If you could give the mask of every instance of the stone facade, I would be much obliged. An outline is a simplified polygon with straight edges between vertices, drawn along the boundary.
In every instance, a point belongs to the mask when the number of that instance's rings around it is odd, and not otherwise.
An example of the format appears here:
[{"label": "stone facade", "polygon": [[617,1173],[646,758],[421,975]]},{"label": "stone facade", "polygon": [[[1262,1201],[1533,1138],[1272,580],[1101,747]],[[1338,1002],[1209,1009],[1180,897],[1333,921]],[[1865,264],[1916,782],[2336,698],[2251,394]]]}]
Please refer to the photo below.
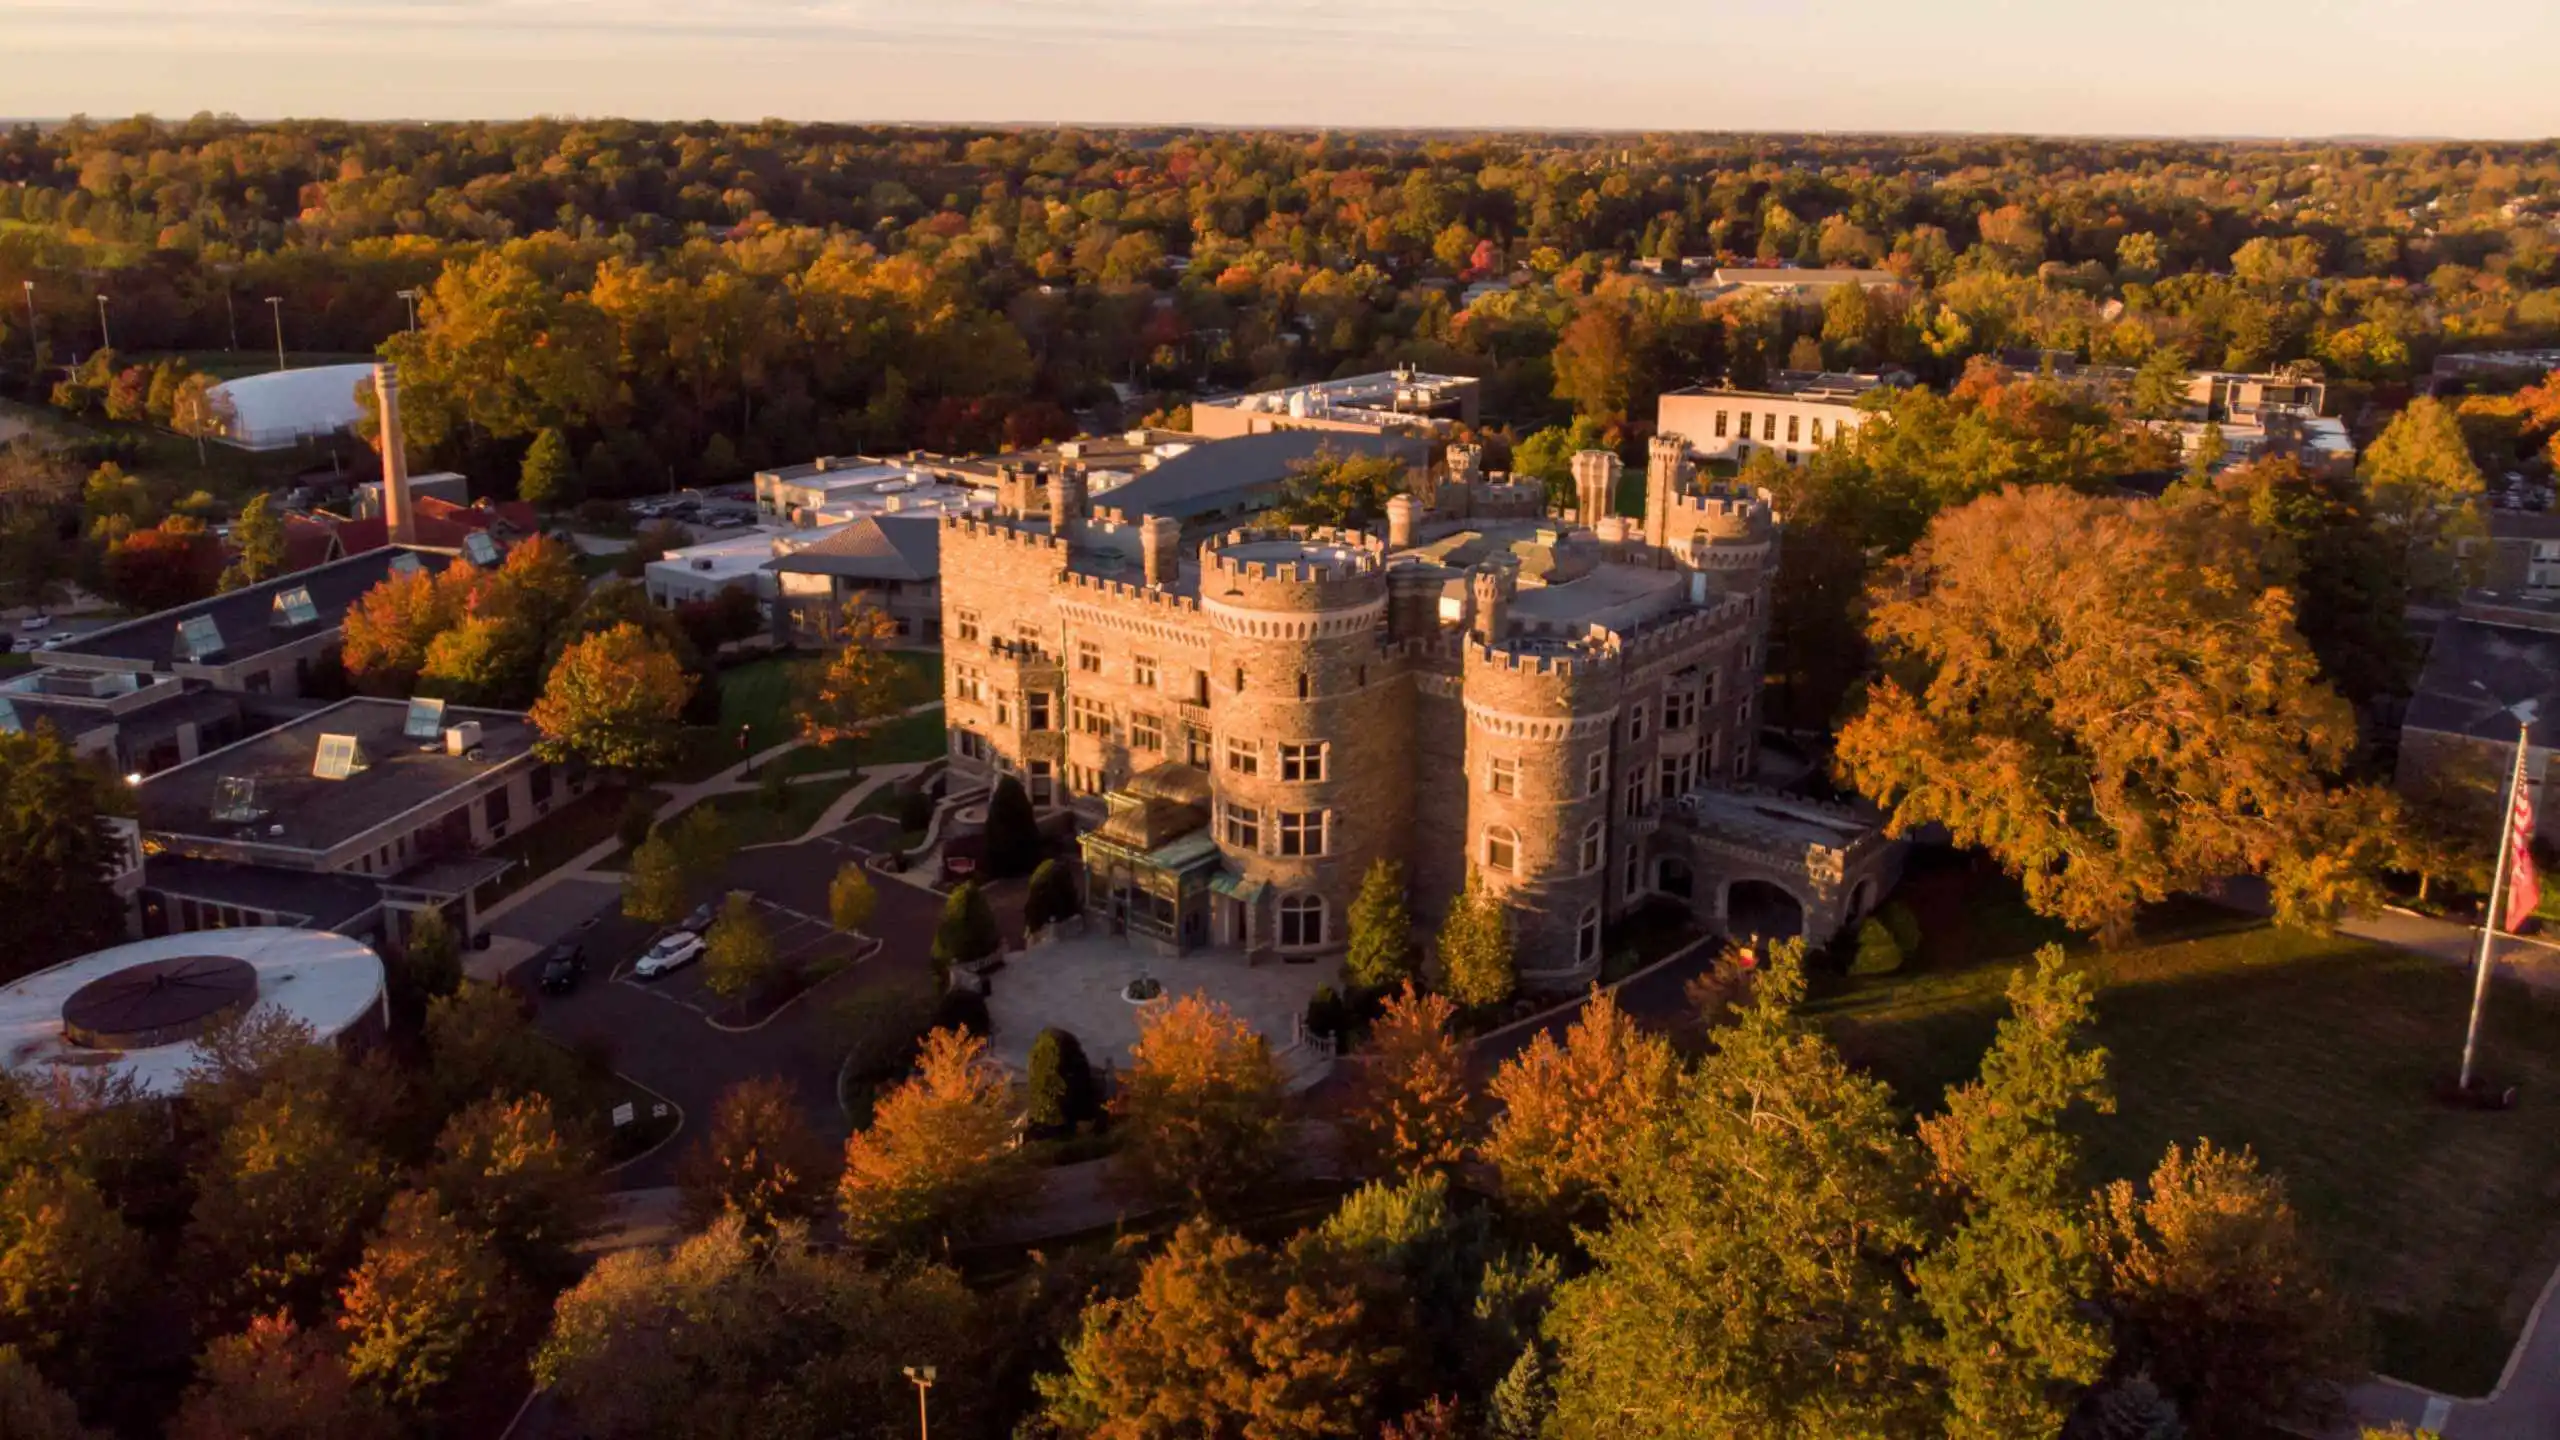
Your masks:
[{"label": "stone facade", "polygon": [[[1234,530],[1173,554],[1163,534],[1087,518],[1077,495],[1020,498],[994,515],[946,518],[942,536],[946,696],[955,776],[987,783],[999,768],[1024,775],[1037,801],[1067,804],[1098,821],[1107,797],[1158,766],[1190,766],[1208,780],[1207,832],[1217,848],[1166,846],[1166,865],[1216,865],[1209,886],[1155,886],[1180,913],[1150,912],[1123,875],[1093,874],[1093,907],[1181,947],[1214,942],[1301,956],[1339,952],[1353,895],[1375,860],[1403,863],[1418,924],[1433,925],[1472,867],[1513,914],[1524,985],[1570,989],[1598,974],[1607,924],[1655,893],[1653,863],[1672,798],[1751,774],[1776,534],[1767,495],[1697,484],[1683,439],[1666,435],[1653,446],[1642,520],[1600,514],[1619,462],[1595,451],[1575,462],[1586,522],[1537,514],[1524,488],[1484,484],[1462,454],[1456,475],[1392,502],[1383,535],[1297,529]],[[1802,913],[1817,925],[1845,923],[1852,908],[1807,893]],[[1722,888],[1697,886],[1694,903],[1705,920],[1721,918]],[[1803,862],[1801,845],[1769,873]]]}]

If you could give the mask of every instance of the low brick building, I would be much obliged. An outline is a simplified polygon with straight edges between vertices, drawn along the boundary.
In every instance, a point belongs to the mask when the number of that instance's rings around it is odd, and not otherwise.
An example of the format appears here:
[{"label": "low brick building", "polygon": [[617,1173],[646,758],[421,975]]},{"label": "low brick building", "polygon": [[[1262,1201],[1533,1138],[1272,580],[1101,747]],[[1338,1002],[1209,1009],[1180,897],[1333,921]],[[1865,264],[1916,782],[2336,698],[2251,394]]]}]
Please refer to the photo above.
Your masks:
[{"label": "low brick building", "polygon": [[[1641,519],[1607,514],[1620,463],[1604,451],[1575,457],[1576,513],[1540,515],[1535,489],[1481,479],[1471,447],[1452,446],[1451,477],[1391,501],[1384,534],[1273,528],[1231,530],[1190,547],[1178,518],[1095,519],[1073,471],[1051,475],[1037,509],[1018,493],[994,515],[947,517],[941,530],[947,715],[955,774],[963,785],[1017,772],[1040,803],[1071,805],[1097,826],[1085,841],[1091,908],[1174,949],[1217,943],[1305,958],[1340,952],[1353,896],[1376,860],[1403,864],[1419,921],[1433,923],[1472,867],[1512,911],[1525,984],[1555,990],[1597,975],[1610,922],[1664,887],[1663,854],[1679,849],[1678,888],[1705,924],[1724,927],[1733,885],[1767,885],[1795,911],[1762,928],[1825,938],[1882,897],[1896,850],[1856,839],[1854,817],[1759,813],[1678,801],[1751,777],[1776,537],[1767,496],[1696,484],[1684,439],[1654,441]],[[1689,843],[1722,824],[1733,833],[1724,851]]]}]

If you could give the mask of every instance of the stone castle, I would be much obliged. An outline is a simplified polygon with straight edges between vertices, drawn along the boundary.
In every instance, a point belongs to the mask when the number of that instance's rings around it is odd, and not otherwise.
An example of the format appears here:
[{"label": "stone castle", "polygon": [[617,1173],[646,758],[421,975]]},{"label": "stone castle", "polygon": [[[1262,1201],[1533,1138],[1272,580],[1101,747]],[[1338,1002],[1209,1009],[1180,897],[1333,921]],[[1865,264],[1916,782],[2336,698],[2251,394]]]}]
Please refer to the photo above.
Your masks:
[{"label": "stone castle", "polygon": [[[1446,477],[1390,500],[1383,534],[1297,528],[1240,529],[1189,537],[1175,518],[1096,519],[1073,469],[1006,487],[997,513],[946,517],[941,535],[947,711],[956,787],[989,783],[998,768],[1023,776],[1036,801],[1081,812],[1090,909],[1174,950],[1215,944],[1303,959],[1341,951],[1352,901],[1373,861],[1401,862],[1417,926],[1432,927],[1471,869],[1510,908],[1524,986],[1573,988],[1598,975],[1611,924],[1657,894],[1688,902],[1707,927],[1827,935],[1868,909],[1891,881],[1892,848],[1848,812],[1750,790],[1777,533],[1767,495],[1697,482],[1685,441],[1667,435],[1652,442],[1642,518],[1610,514],[1622,467],[1605,451],[1574,457],[1574,510],[1545,514],[1542,488],[1486,478],[1474,446],[1451,445]],[[1781,918],[1754,927],[1736,912],[1747,900],[1767,900]]]}]

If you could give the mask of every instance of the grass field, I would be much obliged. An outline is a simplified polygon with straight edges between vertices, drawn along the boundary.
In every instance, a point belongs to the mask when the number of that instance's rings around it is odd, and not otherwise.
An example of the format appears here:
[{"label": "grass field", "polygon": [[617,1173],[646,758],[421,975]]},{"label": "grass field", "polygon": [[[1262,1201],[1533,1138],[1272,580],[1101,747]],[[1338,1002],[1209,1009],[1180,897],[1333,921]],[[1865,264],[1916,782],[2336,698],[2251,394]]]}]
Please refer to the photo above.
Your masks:
[{"label": "grass field", "polygon": [[[2523,1082],[2523,1104],[2511,1114],[2458,1113],[2433,1104],[2428,1087],[2457,1061],[2469,994],[2468,973],[2430,958],[2342,937],[2321,938],[2205,906],[2179,906],[2157,917],[2139,946],[2078,957],[2100,984],[2094,1038],[2108,1050],[2119,1111],[2088,1123],[2092,1181],[2143,1177],[2170,1142],[2247,1146],[2287,1180],[2298,1208],[2372,1318],[2376,1363],[2386,1374],[2462,1394],[2486,1393],[2560,1250],[2560,999],[2501,981],[2492,991],[2483,1055],[2495,1074]],[[1935,1109],[1946,1086],[1969,1077],[2004,1010],[2003,987],[2016,962],[2049,933],[2001,886],[1946,874],[1918,876],[1905,890],[1928,928],[1917,963],[1899,975],[1833,982],[1813,1003],[1848,1055],[1890,1082],[1915,1109]]]},{"label": "grass field", "polygon": [[[754,753],[791,738],[797,731],[789,715],[794,685],[824,662],[820,656],[774,656],[735,667],[722,673],[720,733],[733,756],[739,726],[749,727],[748,753]],[[941,755],[945,741],[940,713],[936,711],[895,720],[848,752],[842,747],[805,747],[786,758],[786,768],[794,775],[847,767],[850,763],[879,764],[931,759]],[[914,703],[938,699],[941,693],[941,656],[934,652],[894,651],[892,657],[907,673]]]},{"label": "grass field", "polygon": [[718,795],[708,802],[727,819],[737,843],[742,846],[798,839],[835,800],[847,792],[857,781],[851,777],[788,785],[786,805],[778,809],[766,805],[759,793],[752,791]]}]

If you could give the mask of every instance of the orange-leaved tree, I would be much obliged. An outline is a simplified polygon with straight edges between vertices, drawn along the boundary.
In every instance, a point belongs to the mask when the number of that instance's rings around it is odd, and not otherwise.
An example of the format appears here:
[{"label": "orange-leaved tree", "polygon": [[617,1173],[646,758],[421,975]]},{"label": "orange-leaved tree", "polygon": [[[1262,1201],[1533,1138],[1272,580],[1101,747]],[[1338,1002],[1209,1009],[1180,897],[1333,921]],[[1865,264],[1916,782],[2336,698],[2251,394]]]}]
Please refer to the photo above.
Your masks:
[{"label": "orange-leaved tree", "polygon": [[1449,1028],[1457,1008],[1446,997],[1420,992],[1409,979],[1398,994],[1391,997],[1370,1030],[1367,1055],[1342,1125],[1347,1147],[1358,1162],[1379,1172],[1410,1172],[1454,1165],[1464,1159],[1472,1126],[1463,1050]]},{"label": "orange-leaved tree", "polygon": [[662,769],[676,759],[680,738],[680,715],[695,683],[665,643],[639,626],[627,622],[569,645],[554,666],[529,717],[542,735],[536,750],[548,761],[577,757],[600,767],[640,772]]},{"label": "orange-leaved tree", "polygon": [[710,1129],[678,1165],[677,1178],[688,1226],[699,1228],[725,1212],[739,1216],[750,1235],[769,1235],[783,1222],[816,1220],[826,1204],[832,1159],[827,1144],[809,1127],[791,1087],[778,1077],[767,1076],[738,1081],[721,1094],[715,1105]]},{"label": "orange-leaved tree", "polygon": [[878,607],[857,601],[846,606],[831,628],[840,647],[816,670],[797,699],[796,713],[801,737],[813,745],[852,745],[895,716],[912,700],[909,674],[888,650],[897,634],[894,620]]},{"label": "orange-leaved tree", "polygon": [[1003,1071],[985,1056],[984,1041],[962,1029],[937,1029],[926,1036],[914,1076],[879,1101],[871,1125],[848,1139],[838,1193],[848,1234],[864,1243],[897,1248],[923,1248],[938,1238],[967,1235],[1021,1197],[1032,1177],[1018,1143],[1021,1108]]},{"label": "orange-leaved tree", "polygon": [[1111,1106],[1124,1137],[1120,1160],[1122,1180],[1145,1198],[1209,1208],[1253,1191],[1277,1166],[1283,1130],[1280,1075],[1263,1038],[1222,1005],[1192,993],[1163,1005],[1145,1019],[1131,1068]]},{"label": "orange-leaved tree", "polygon": [[1484,1157],[1497,1168],[1505,1194],[1517,1202],[1540,1208],[1572,1209],[1593,1196],[1607,1196],[1631,1169],[1631,1160],[1652,1147],[1674,1096],[1680,1073],[1679,1060],[1666,1041],[1639,1028],[1605,991],[1595,990],[1560,1046],[1544,1031],[1498,1069],[1489,1089],[1502,1107],[1483,1146]]}]

